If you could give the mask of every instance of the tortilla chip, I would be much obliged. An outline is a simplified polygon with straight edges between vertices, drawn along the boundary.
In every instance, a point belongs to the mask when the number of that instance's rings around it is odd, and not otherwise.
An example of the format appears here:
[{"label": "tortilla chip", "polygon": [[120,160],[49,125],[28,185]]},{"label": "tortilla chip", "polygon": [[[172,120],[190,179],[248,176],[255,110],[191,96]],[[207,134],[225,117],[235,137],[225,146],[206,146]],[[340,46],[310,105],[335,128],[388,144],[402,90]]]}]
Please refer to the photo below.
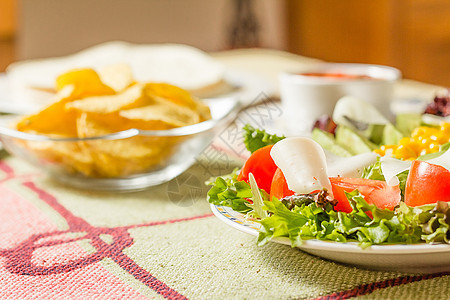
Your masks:
[{"label": "tortilla chip", "polygon": [[124,90],[130,86],[135,83],[132,73],[131,67],[127,64],[123,63],[121,64],[109,65],[102,68],[97,72],[102,82],[113,89],[116,92],[120,92]]},{"label": "tortilla chip", "polygon": [[190,125],[194,124],[199,122],[200,120],[198,113],[186,107],[180,106],[168,101],[163,100],[148,106],[141,107],[133,109],[125,110],[119,112],[119,115],[123,117],[131,120],[154,121],[161,121],[168,124],[178,127]]},{"label": "tortilla chip", "polygon": [[[165,158],[169,156],[170,153],[166,153],[160,152],[156,154],[139,157],[134,156],[125,158],[113,155],[103,152],[96,152],[95,154],[94,167],[95,173],[90,175],[96,177],[105,177],[109,178],[116,177],[122,177],[144,173],[157,168],[160,167]],[[126,147],[130,145],[134,145],[134,142],[122,144]],[[118,141],[110,141],[116,144]]]},{"label": "tortilla chip", "polygon": [[87,150],[82,142],[65,142],[43,141],[26,141],[26,148],[33,153],[29,155],[36,155],[41,160],[41,164],[49,166],[51,169],[58,170],[63,169],[67,172],[72,173],[80,173],[90,177],[93,173],[93,159],[89,151]]},{"label": "tortilla chip", "polygon": [[105,114],[107,115],[98,114],[82,113],[77,119],[76,123],[77,125],[77,131],[78,137],[84,138],[87,137],[91,137],[102,136],[133,128],[145,130],[164,130],[174,128],[174,126],[159,120],[144,121],[139,119],[135,120],[126,119],[118,114]]},{"label": "tortilla chip", "polygon": [[[211,118],[209,108],[186,91],[168,84],[156,83],[141,84],[133,83],[130,74],[124,69],[124,74],[114,74],[123,67],[118,66],[102,73],[102,78],[108,85],[104,84],[97,73],[90,69],[73,70],[57,78],[58,97],[54,103],[37,114],[22,119],[17,125],[17,130],[36,133],[54,137],[75,137],[84,138],[104,136],[133,128],[143,130],[164,130],[194,124]],[[45,162],[68,172],[82,174],[86,176],[107,178],[134,175],[158,168],[165,164],[187,137],[159,137],[140,135],[120,140],[97,139],[72,142],[38,142],[32,141],[24,142],[26,149]]]},{"label": "tortilla chip", "polygon": [[142,90],[143,86],[139,84],[135,84],[118,94],[113,95],[101,96],[87,97],[80,100],[73,101],[66,104],[66,109],[70,110],[75,109],[84,112],[96,113],[101,114],[106,114],[116,112],[123,109],[127,109],[142,106],[150,103],[152,101],[143,94]]},{"label": "tortilla chip", "polygon": [[104,84],[101,80],[97,72],[92,69],[77,69],[68,72],[61,75],[56,78],[56,90],[59,91],[65,87],[69,85],[74,85],[74,90],[72,96],[74,99],[78,99],[90,96],[105,95],[111,95],[115,94],[114,89]]},{"label": "tortilla chip", "polygon": [[[85,148],[89,150],[93,160],[93,165],[92,169],[96,171],[90,176],[111,177],[119,177],[146,171],[150,169],[156,168],[168,157],[175,151],[175,145],[180,143],[182,139],[178,137],[156,137],[136,136],[130,138],[119,140],[100,140],[84,141]],[[77,120],[78,133],[80,137],[85,137],[100,136],[132,128],[145,127],[140,129],[165,129],[170,126],[161,121],[145,122],[140,120],[125,122],[108,122],[108,115],[100,115],[84,113]],[[151,128],[144,128],[149,125]],[[151,127],[149,123],[154,124]]]},{"label": "tortilla chip", "polygon": [[59,135],[67,137],[77,137],[76,123],[77,113],[75,112],[65,112],[65,106],[67,102],[71,101],[74,88],[71,86],[67,86],[58,92],[55,98],[55,102],[43,110],[36,114],[28,116],[23,118],[16,124],[16,128],[20,131],[50,135]]},{"label": "tortilla chip", "polygon": [[144,93],[149,97],[158,98],[162,98],[167,100],[180,106],[187,107],[194,111],[198,112],[200,116],[200,122],[211,118],[210,112],[208,106],[204,104],[199,100],[191,95],[188,91],[182,89],[176,86],[164,83],[147,83],[144,88]]}]

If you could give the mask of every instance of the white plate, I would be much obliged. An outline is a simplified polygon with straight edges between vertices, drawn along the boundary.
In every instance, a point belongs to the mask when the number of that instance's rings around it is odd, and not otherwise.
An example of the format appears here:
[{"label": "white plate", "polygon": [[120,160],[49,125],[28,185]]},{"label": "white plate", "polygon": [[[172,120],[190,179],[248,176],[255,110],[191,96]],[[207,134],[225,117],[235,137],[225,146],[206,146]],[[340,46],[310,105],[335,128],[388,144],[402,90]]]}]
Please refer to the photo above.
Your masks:
[{"label": "white plate", "polygon": [[[221,95],[216,98],[233,98],[238,99],[243,106],[252,105],[267,100],[268,97],[273,96],[275,88],[272,83],[257,75],[234,70],[225,70],[224,79],[235,88]],[[33,89],[28,89],[18,92],[14,92],[9,84],[8,77],[4,74],[0,74],[0,112],[18,114],[29,114],[34,113],[50,103],[52,99],[52,94],[44,91]]]},{"label": "white plate", "polygon": [[0,73],[0,113],[23,114],[30,114],[36,112],[44,106],[50,103],[52,98],[52,94],[43,91],[35,90],[30,89],[25,93],[18,95],[13,92],[9,82],[8,78],[5,73]]},{"label": "white plate", "polygon": [[[341,243],[316,240],[306,240],[299,248],[304,252],[337,262],[367,268],[379,270],[407,272],[422,273],[450,272],[450,245],[442,244],[428,245],[430,244],[398,245],[375,245],[362,250],[356,243]],[[257,236],[261,224],[245,219],[244,215],[233,210],[230,207],[211,205],[211,209],[214,215],[231,227],[252,235]],[[274,242],[290,245],[290,241],[286,238],[273,239]]]},{"label": "white plate", "polygon": [[236,90],[224,95],[224,96],[229,97],[234,97],[240,100],[244,106],[253,105],[264,101],[275,94],[276,89],[273,83],[260,76],[256,74],[234,70],[226,70],[224,76],[225,81],[238,88]]}]

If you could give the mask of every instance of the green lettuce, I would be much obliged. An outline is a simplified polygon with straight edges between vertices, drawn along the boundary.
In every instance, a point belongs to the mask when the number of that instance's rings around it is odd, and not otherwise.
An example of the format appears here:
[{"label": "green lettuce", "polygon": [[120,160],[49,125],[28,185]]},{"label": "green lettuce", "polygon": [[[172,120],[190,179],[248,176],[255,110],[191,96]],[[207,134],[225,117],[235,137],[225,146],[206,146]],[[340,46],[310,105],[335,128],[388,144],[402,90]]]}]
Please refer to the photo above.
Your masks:
[{"label": "green lettuce", "polygon": [[[389,237],[391,230],[386,224],[386,220],[392,218],[393,213],[389,211],[379,209],[372,205],[367,204],[363,197],[357,190],[347,195],[353,209],[352,213],[335,212],[331,206],[320,207],[316,202],[311,203],[307,205],[295,206],[291,211],[277,199],[265,203],[267,210],[271,213],[270,217],[261,221],[262,229],[259,234],[258,243],[261,245],[275,237],[284,236],[289,238],[293,247],[300,245],[303,240],[314,239],[333,241],[337,242],[358,241],[363,248],[373,244],[380,244],[385,242]],[[371,212],[374,218],[372,220],[366,212]]]},{"label": "green lettuce", "polygon": [[265,201],[265,207],[271,216],[260,221],[261,227],[258,238],[258,244],[262,245],[277,237],[288,237],[293,247],[301,245],[303,240],[314,239],[339,242],[356,241],[363,248],[373,245],[388,244],[410,244],[424,242],[430,243],[437,242],[449,243],[450,211],[446,202],[421,206],[413,208],[401,203],[399,209],[392,211],[377,208],[375,205],[368,204],[360,193],[356,190],[346,194],[352,209],[351,213],[335,212],[330,206],[320,207],[316,202],[310,203],[305,202],[299,206],[290,204],[288,207],[279,200]]},{"label": "green lettuce", "polygon": [[[382,172],[381,165],[381,163],[378,157],[377,162],[365,168],[361,177],[366,179],[381,180],[385,181],[385,178]],[[404,196],[407,178],[410,170],[406,170],[396,175],[398,176],[399,182],[399,187],[401,191],[402,197]]]},{"label": "green lettuce", "polygon": [[217,205],[221,205],[230,207],[234,210],[241,213],[249,213],[252,209],[246,205],[249,203],[247,199],[252,197],[252,191],[250,185],[244,181],[237,181],[237,170],[234,170],[232,173],[226,176],[218,177],[212,181],[207,183],[208,185],[212,185],[211,189],[207,192],[207,198],[208,202]]},{"label": "green lettuce", "polygon": [[449,202],[443,202],[439,201],[435,204],[427,204],[415,207],[410,207],[403,203],[401,203],[399,209],[398,209],[400,220],[403,224],[406,224],[412,227],[420,227],[421,240],[430,243],[450,243],[450,215]]},{"label": "green lettuce", "polygon": [[246,124],[243,128],[244,132],[243,137],[244,135],[244,143],[248,151],[252,153],[261,148],[265,146],[272,145],[281,140],[285,138],[285,136],[278,136],[274,134],[270,134],[265,131],[266,130],[256,129],[252,126],[250,124]]},{"label": "green lettuce", "polygon": [[251,188],[252,196],[252,203],[250,204],[246,204],[246,205],[253,210],[247,214],[254,218],[264,219],[268,216],[266,210],[264,210],[264,202],[265,200],[269,200],[270,196],[268,193],[261,189],[259,189],[256,181],[253,175],[253,174],[250,173],[249,179],[249,183]]}]

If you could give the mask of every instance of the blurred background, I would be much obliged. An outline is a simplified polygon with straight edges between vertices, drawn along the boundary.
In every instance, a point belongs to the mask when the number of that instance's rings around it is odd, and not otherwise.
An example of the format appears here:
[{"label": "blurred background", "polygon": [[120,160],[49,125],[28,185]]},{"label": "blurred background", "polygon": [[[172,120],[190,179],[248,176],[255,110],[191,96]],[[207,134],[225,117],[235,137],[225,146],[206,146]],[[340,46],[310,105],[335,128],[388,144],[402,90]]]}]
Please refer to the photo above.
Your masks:
[{"label": "blurred background", "polygon": [[222,51],[231,49],[260,47],[276,49],[333,62],[350,62],[382,64],[397,67],[403,72],[403,77],[444,86],[450,87],[450,0],[348,0],[344,1],[322,0],[125,0],[0,0],[0,71],[4,71],[8,64],[18,60],[66,55],[105,41],[120,40],[137,43],[181,43],[191,45],[206,51]]}]

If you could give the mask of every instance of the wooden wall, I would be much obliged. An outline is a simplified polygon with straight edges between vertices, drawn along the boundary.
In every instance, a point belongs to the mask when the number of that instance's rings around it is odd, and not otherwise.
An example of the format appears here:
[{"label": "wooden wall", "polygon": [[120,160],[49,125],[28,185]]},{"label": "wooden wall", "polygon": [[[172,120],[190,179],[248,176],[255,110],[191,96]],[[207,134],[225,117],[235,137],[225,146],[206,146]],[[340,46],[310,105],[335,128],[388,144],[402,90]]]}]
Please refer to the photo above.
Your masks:
[{"label": "wooden wall", "polygon": [[4,71],[6,67],[10,62],[14,60],[15,56],[14,51],[14,41],[16,29],[16,0],[0,0],[0,72]]},{"label": "wooden wall", "polygon": [[[273,37],[282,36],[287,42],[287,50],[294,53],[336,62],[354,62],[384,64],[398,67],[403,73],[404,77],[450,87],[450,0],[347,0],[343,1],[329,0],[281,0],[285,5],[286,25],[288,33],[285,38],[285,32],[270,32]],[[17,29],[17,0],[0,0],[0,72],[16,58],[17,46],[14,39]],[[285,27],[279,25],[279,30]]]},{"label": "wooden wall", "polygon": [[13,36],[16,28],[16,0],[1,0],[0,3],[0,38],[4,39]]},{"label": "wooden wall", "polygon": [[404,77],[446,86],[450,86],[450,0],[347,0],[343,1],[327,0],[287,0],[289,39],[288,50],[295,53],[336,62],[355,62],[383,64],[398,67],[403,73]]}]

